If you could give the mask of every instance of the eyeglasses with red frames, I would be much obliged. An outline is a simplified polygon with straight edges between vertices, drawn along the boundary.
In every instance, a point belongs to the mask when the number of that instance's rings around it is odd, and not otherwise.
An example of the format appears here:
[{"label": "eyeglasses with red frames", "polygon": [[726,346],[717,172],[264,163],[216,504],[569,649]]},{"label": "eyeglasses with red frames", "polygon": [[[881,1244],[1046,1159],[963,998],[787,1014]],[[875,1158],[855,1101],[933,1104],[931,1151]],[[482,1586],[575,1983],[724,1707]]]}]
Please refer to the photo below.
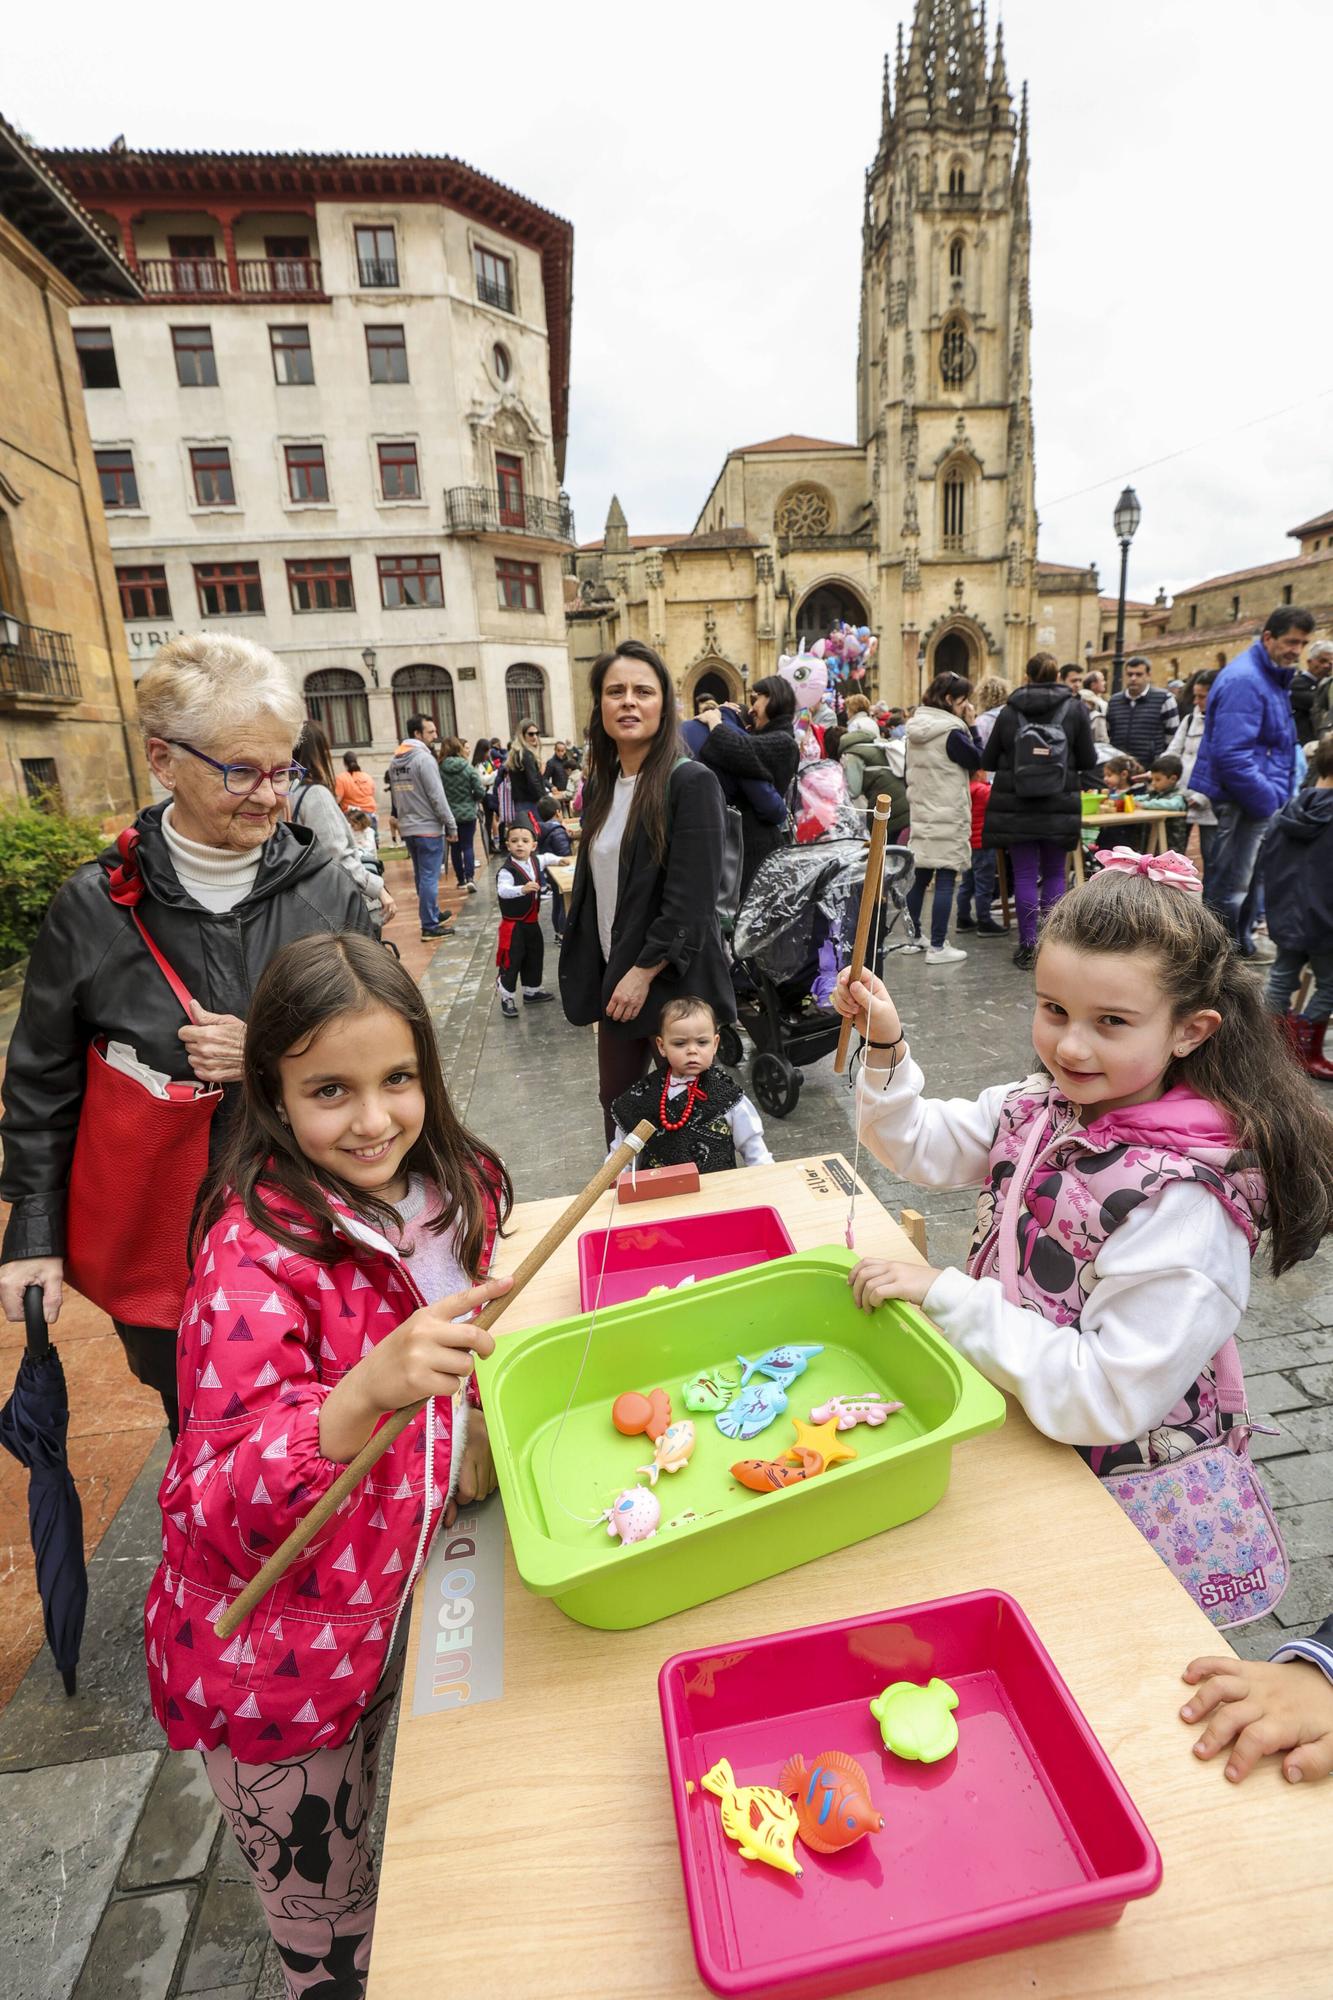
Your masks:
[{"label": "eyeglasses with red frames", "polygon": [[231,796],[250,797],[267,779],[277,797],[285,797],[294,785],[306,776],[305,768],[298,763],[292,762],[264,770],[249,764],[220,762],[179,739],[165,739],[173,747],[183,750],[222,774],[224,788]]}]

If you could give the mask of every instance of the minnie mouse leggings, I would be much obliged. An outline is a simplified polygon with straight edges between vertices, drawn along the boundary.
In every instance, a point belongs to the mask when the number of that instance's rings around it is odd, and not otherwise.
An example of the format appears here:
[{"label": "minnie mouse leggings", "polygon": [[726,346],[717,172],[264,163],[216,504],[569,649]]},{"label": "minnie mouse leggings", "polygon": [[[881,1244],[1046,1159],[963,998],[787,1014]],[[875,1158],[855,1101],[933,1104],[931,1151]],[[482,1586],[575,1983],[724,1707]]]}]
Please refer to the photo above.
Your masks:
[{"label": "minnie mouse leggings", "polygon": [[402,1675],[405,1648],[400,1647],[350,1740],[287,1761],[265,1764],[239,1763],[224,1745],[203,1753],[204,1770],[248,1866],[284,1969],[286,2000],[363,2000],[377,1901],[377,1873],[370,1840],[380,1749]]}]

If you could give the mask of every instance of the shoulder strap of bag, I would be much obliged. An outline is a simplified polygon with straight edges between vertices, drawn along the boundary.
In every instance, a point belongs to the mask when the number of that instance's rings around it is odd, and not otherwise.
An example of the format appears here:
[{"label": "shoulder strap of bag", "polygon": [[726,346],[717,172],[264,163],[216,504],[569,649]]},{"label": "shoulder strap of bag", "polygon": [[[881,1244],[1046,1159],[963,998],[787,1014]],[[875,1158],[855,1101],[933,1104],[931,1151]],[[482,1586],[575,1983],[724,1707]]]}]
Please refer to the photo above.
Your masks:
[{"label": "shoulder strap of bag", "polygon": [[1237,1342],[1233,1336],[1219,1349],[1212,1362],[1219,1412],[1225,1417],[1244,1416],[1247,1412],[1247,1400],[1242,1366]]},{"label": "shoulder strap of bag", "polygon": [[188,989],[166,959],[146,928],[136,907],[142,897],[144,885],[137,858],[139,835],[135,827],[122,830],[115,845],[122,858],[119,866],[110,872],[109,891],[112,902],[127,909],[148,950],[188,1019],[193,1020],[194,1000]]}]

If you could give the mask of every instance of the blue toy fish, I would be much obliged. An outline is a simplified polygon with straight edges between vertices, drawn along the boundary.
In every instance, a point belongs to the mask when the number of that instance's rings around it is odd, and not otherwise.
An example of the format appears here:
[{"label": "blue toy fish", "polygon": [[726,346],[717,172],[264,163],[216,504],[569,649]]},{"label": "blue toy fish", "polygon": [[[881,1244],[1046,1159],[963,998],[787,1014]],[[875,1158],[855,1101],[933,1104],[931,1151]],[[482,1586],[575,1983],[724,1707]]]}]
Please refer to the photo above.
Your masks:
[{"label": "blue toy fish", "polygon": [[735,1439],[747,1440],[753,1438],[785,1412],[788,1400],[784,1388],[778,1383],[760,1382],[743,1391],[731,1405],[715,1417],[716,1425],[723,1435]]},{"label": "blue toy fish", "polygon": [[748,1360],[742,1356],[737,1356],[743,1365],[742,1386],[748,1384],[753,1374],[764,1375],[785,1388],[804,1373],[810,1361],[824,1351],[821,1345],[788,1345],[773,1347],[756,1360]]}]

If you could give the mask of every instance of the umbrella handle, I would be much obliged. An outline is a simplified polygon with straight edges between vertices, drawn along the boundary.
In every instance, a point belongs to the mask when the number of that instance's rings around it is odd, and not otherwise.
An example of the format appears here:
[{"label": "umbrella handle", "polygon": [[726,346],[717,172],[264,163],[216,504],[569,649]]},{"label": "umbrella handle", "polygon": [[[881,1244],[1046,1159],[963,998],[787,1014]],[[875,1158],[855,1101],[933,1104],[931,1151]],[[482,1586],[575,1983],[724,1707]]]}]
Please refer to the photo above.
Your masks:
[{"label": "umbrella handle", "polygon": [[24,1289],[23,1304],[28,1353],[35,1359],[41,1358],[49,1349],[50,1341],[44,1310],[42,1285],[33,1282]]}]

